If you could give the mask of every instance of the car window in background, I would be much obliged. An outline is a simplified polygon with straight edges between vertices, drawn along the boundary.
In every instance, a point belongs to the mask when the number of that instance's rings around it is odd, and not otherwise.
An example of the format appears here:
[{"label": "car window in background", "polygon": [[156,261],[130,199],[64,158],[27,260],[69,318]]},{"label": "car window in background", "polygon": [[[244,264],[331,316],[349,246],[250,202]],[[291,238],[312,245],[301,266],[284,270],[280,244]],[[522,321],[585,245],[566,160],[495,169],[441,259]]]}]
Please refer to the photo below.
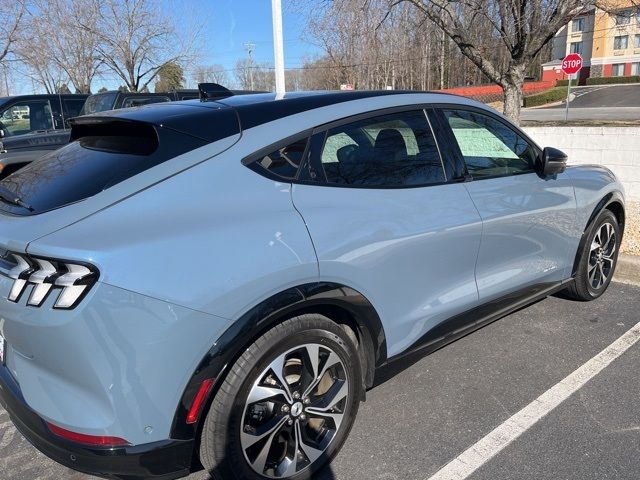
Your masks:
[{"label": "car window in background", "polygon": [[534,148],[521,136],[505,124],[489,116],[472,111],[464,110],[444,110],[444,114],[453,132],[469,172],[475,178],[495,177],[534,172],[536,155]]},{"label": "car window in background", "polygon": [[370,118],[328,130],[321,157],[321,161],[329,184],[338,184],[371,187],[390,187],[417,186],[441,183],[446,180],[436,143],[423,111],[419,110]]},{"label": "car window in background", "polygon": [[168,102],[172,100],[168,97],[162,96],[158,97],[156,96],[148,97],[134,96],[125,98],[122,104],[122,108],[127,108],[140,106],[150,104]]},{"label": "car window in background", "polygon": [[40,130],[46,130],[54,128],[51,108],[48,100],[31,100],[13,104],[0,112],[0,121],[7,136],[13,136],[20,135]]},{"label": "car window in background", "polygon": [[92,95],[87,98],[81,111],[79,115],[86,115],[109,110],[113,109],[114,103],[117,97],[118,93],[116,92],[110,92],[108,93],[104,93]]},{"label": "car window in background", "polygon": [[70,119],[79,115],[85,103],[85,99],[64,99],[63,101],[66,108],[67,114]]}]

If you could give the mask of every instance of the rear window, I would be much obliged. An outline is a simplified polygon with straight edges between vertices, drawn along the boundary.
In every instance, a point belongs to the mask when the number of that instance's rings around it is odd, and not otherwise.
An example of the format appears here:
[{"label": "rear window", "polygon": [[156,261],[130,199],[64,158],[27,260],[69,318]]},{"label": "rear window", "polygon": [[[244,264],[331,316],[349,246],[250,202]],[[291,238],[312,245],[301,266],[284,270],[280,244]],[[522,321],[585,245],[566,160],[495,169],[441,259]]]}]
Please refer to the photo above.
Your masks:
[{"label": "rear window", "polygon": [[[204,145],[209,142],[185,134],[147,124],[124,122],[114,122],[107,124],[75,127],[73,133],[81,132],[81,137],[68,145],[37,160],[0,181],[0,191],[9,191],[23,202],[23,207],[4,201],[0,203],[0,210],[17,215],[31,215],[40,213],[79,201],[94,195],[135,175],[170,159]],[[25,208],[25,204],[33,209]]]},{"label": "rear window", "polygon": [[80,115],[88,115],[113,109],[113,108],[118,92],[111,92],[109,93],[105,93],[92,95],[87,98],[79,114]]}]

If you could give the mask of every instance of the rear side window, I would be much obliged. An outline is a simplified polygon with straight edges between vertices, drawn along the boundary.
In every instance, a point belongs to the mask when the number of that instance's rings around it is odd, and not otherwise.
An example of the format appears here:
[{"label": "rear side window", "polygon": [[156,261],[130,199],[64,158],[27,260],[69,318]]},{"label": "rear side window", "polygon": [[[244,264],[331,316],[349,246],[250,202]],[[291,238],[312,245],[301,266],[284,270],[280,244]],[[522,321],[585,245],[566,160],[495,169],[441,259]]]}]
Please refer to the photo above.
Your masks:
[{"label": "rear side window", "polygon": [[64,99],[64,103],[66,107],[68,117],[72,118],[78,116],[84,105],[86,99]]},{"label": "rear side window", "polygon": [[0,203],[0,210],[19,215],[37,214],[85,199],[111,187],[137,174],[177,156],[204,145],[206,141],[170,130],[139,123],[112,122],[104,125],[74,127],[73,133],[82,132],[82,136],[68,145],[33,162],[0,182],[0,188],[11,192],[34,210],[4,202]]},{"label": "rear side window", "polygon": [[305,137],[295,141],[285,143],[282,147],[273,149],[264,153],[259,153],[249,161],[248,166],[262,175],[272,178],[276,178],[284,180],[291,180],[295,179],[306,149],[308,138]]},{"label": "rear side window", "polygon": [[470,174],[475,178],[486,178],[535,172],[536,151],[523,137],[505,124],[489,116],[474,111],[462,110],[444,110],[444,114],[448,121]]},{"label": "rear side window", "polygon": [[445,182],[445,175],[437,146],[424,112],[420,110],[384,115],[354,122],[331,129],[327,132],[321,155],[321,161],[328,184],[368,187],[400,187],[429,185]]}]

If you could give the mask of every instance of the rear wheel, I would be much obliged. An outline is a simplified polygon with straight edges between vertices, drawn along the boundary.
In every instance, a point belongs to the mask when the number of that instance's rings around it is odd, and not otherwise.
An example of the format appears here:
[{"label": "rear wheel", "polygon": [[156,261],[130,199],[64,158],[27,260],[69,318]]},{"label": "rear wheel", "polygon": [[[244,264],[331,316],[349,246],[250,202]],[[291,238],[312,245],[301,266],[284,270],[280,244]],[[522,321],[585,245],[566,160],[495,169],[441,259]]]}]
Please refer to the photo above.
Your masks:
[{"label": "rear wheel", "polygon": [[608,210],[604,210],[597,218],[590,231],[581,253],[574,283],[568,288],[566,293],[572,298],[584,301],[596,299],[605,292],[612,279],[616,266],[619,249],[620,237],[620,227],[614,214]]},{"label": "rear wheel", "polygon": [[362,375],[355,346],[343,329],[327,318],[317,314],[307,314],[288,320],[267,332],[248,348],[233,366],[213,401],[204,425],[201,439],[200,460],[208,471],[223,478],[251,479],[276,478],[308,479],[334,456],[342,446],[350,430],[357,412],[362,391]]}]

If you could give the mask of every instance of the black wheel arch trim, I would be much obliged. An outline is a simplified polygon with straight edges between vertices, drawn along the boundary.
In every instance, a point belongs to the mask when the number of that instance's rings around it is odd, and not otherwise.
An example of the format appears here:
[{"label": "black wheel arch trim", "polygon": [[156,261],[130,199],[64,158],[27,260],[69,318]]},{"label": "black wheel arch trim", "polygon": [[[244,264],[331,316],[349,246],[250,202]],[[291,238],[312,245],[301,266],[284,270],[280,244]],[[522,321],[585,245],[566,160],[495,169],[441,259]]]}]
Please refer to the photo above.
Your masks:
[{"label": "black wheel arch trim", "polygon": [[[357,290],[342,284],[330,282],[315,282],[292,287],[268,298],[246,312],[227,329],[203,358],[187,384],[175,413],[171,429],[171,439],[189,440],[199,438],[204,418],[213,398],[220,387],[230,367],[249,345],[270,328],[292,316],[307,313],[333,313],[342,312],[348,315],[347,324],[355,322],[359,343],[359,353],[366,366],[363,376],[365,387],[373,386],[375,370],[387,361],[387,349],[385,333],[379,315],[369,300]],[[201,384],[205,379],[214,379],[214,384],[195,424],[187,424],[186,420],[189,409]],[[339,323],[347,318],[331,318]]]},{"label": "black wheel arch trim", "polygon": [[621,236],[622,237],[624,231],[625,219],[624,200],[622,194],[617,190],[608,193],[600,200],[592,212],[584,228],[576,253],[572,269],[572,276],[575,276],[580,262],[580,256],[586,241],[588,240],[588,235],[594,222],[603,210],[615,203],[621,204],[622,214],[621,218],[618,218],[620,228]]}]

